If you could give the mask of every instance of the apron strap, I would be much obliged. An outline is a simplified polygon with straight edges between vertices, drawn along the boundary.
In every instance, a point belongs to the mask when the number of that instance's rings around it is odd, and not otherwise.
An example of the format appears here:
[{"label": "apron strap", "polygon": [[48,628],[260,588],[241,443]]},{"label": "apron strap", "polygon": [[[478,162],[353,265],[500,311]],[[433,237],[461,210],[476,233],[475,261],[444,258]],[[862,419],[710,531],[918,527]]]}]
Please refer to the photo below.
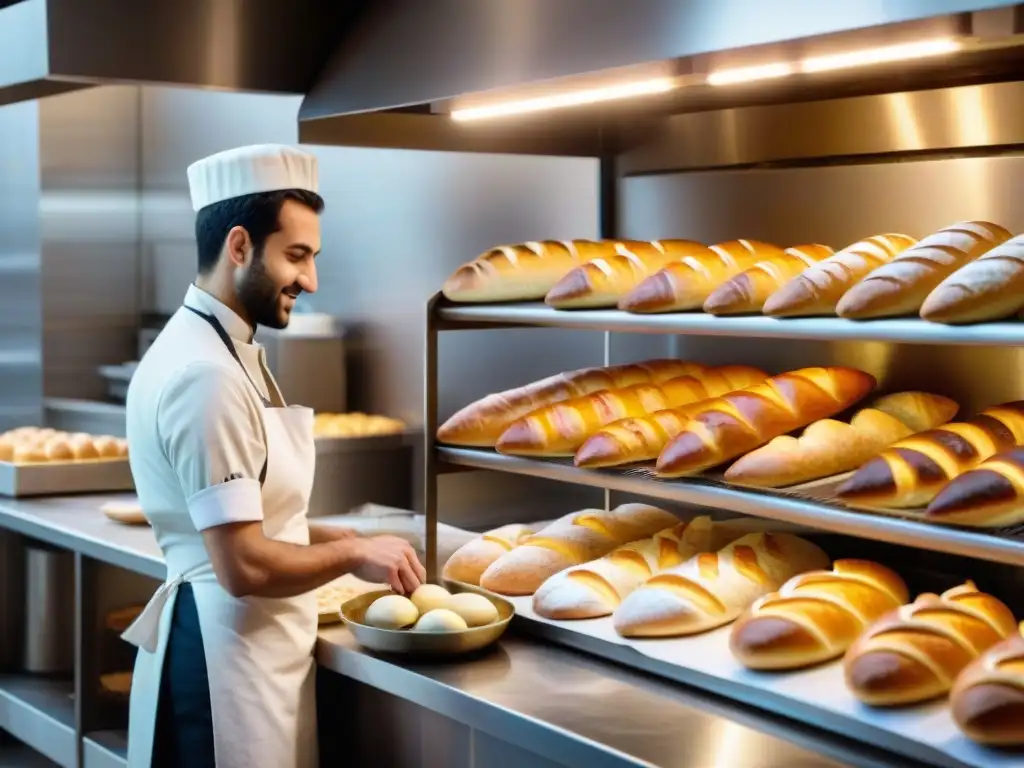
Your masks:
[{"label": "apron strap", "polygon": [[[185,304],[184,307],[207,322],[217,334],[221,341],[242,370],[250,384],[256,392],[264,408],[272,407],[272,403],[266,398],[255,384],[240,358],[234,344],[218,319],[211,314],[204,313]],[[268,467],[268,457],[265,458],[259,477],[259,482],[262,488],[265,481]],[[263,438],[266,442],[266,434]]]}]

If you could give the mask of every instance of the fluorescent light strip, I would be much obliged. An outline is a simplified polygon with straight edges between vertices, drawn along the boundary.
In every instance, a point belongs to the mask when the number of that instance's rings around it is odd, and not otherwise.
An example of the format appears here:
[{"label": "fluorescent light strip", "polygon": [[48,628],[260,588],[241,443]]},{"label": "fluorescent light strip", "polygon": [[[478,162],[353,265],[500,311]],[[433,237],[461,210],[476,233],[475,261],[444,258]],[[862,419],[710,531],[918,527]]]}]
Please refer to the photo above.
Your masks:
[{"label": "fluorescent light strip", "polygon": [[955,52],[961,48],[960,42],[952,39],[933,40],[868,49],[840,54],[808,58],[803,60],[800,65],[801,71],[811,73],[863,66],[896,61],[923,58]]},{"label": "fluorescent light strip", "polygon": [[492,105],[453,110],[451,114],[452,119],[458,121],[476,120],[535,112],[602,102],[638,96],[667,92],[676,87],[676,82],[671,78],[659,78],[613,86],[577,91],[514,102],[501,103]]},{"label": "fluorescent light strip", "polygon": [[782,62],[770,64],[719,70],[710,74],[707,78],[707,83],[716,86],[751,82],[761,80],[785,77],[794,72],[792,65]]}]

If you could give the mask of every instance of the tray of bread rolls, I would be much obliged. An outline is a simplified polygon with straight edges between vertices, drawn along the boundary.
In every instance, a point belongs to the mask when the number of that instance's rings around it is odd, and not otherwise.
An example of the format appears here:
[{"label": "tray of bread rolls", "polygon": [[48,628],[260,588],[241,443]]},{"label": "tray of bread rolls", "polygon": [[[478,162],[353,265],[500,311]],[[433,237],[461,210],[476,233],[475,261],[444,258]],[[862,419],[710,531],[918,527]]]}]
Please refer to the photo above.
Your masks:
[{"label": "tray of bread rolls", "polygon": [[331,412],[320,412],[314,416],[314,433],[316,448],[318,454],[391,449],[405,445],[414,433],[403,420],[391,417],[360,412],[335,413]]},{"label": "tray of bread rolls", "polygon": [[128,460],[128,445],[125,439],[111,436],[74,433],[39,427],[22,427],[0,434],[0,494],[11,497],[133,490],[134,484]]},{"label": "tray of bread rolls", "polygon": [[544,637],[850,737],[927,764],[949,768],[1005,768],[1024,765],[1024,629],[1006,604],[969,579],[953,581],[940,592],[914,592],[894,564],[828,555],[829,543],[809,532],[746,519],[717,521],[706,515],[683,520],[654,506],[625,504],[610,510],[591,509],[573,512],[541,528],[510,525],[483,533],[457,550],[443,567],[443,578],[505,598],[514,606],[518,621]]}]

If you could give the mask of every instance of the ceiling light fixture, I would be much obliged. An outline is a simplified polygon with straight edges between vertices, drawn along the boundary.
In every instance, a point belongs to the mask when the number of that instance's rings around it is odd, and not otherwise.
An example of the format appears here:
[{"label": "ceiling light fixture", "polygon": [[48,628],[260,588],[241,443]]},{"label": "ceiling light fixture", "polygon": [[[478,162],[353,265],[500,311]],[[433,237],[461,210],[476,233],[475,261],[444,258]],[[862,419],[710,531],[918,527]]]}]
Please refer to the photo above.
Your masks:
[{"label": "ceiling light fixture", "polygon": [[959,41],[952,39],[937,39],[931,40],[866,49],[839,54],[808,58],[801,61],[800,66],[801,71],[809,73],[872,65],[890,62],[923,58],[951,53],[957,51],[962,47]]},{"label": "ceiling light fixture", "polygon": [[784,62],[770,64],[726,69],[719,70],[708,75],[707,83],[714,86],[737,84],[745,83],[788,76],[794,72],[792,65]]},{"label": "ceiling light fixture", "polygon": [[673,78],[657,78],[648,80],[598,88],[581,90],[529,99],[452,110],[451,119],[461,122],[537,112],[667,92],[675,88],[677,84]]}]

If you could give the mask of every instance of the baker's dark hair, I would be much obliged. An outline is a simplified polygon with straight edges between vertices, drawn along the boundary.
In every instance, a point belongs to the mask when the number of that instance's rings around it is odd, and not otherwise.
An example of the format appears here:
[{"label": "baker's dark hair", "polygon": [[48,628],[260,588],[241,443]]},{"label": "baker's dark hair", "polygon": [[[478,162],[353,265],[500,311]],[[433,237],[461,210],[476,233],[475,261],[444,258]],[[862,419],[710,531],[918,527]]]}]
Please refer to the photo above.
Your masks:
[{"label": "baker's dark hair", "polygon": [[257,257],[262,254],[267,238],[280,229],[279,218],[280,210],[286,200],[293,200],[308,207],[318,214],[324,210],[324,201],[320,195],[306,190],[294,189],[247,195],[229,199],[206,206],[196,214],[195,232],[198,248],[198,273],[205,274],[212,270],[217,262],[228,233],[235,226],[244,227],[249,234]]}]

